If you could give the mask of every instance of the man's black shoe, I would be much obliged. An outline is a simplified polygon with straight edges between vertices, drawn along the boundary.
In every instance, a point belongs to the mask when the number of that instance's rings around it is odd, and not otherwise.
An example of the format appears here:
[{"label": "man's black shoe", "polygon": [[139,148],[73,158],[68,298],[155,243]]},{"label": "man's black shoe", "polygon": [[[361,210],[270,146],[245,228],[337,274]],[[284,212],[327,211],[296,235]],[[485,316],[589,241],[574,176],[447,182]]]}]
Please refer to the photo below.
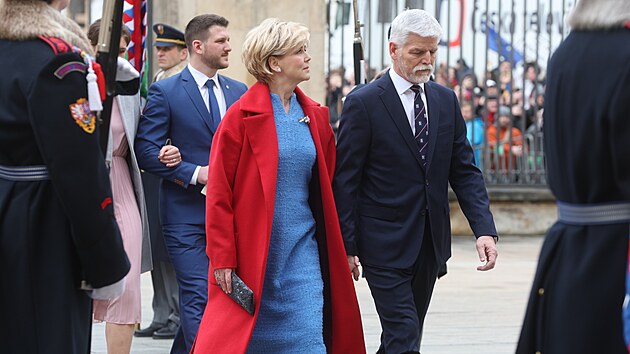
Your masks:
[{"label": "man's black shoe", "polygon": [[152,324],[148,327],[144,329],[135,330],[134,332],[134,336],[137,337],[152,337],[156,331],[157,331],[163,328],[167,328],[163,325],[158,325],[154,323],[150,323]]},{"label": "man's black shoe", "polygon": [[167,325],[159,330],[153,333],[152,338],[155,339],[171,339],[175,338],[178,329],[178,325],[171,321],[169,321]]}]

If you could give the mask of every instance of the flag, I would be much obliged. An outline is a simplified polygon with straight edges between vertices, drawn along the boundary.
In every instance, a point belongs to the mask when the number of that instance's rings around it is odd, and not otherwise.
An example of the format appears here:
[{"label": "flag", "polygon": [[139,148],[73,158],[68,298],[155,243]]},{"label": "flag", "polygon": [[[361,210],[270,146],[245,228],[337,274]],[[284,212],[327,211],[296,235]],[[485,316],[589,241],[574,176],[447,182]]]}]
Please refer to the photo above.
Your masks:
[{"label": "flag", "polygon": [[144,77],[146,72],[145,68],[146,54],[146,43],[147,7],[147,0],[125,0],[123,4],[123,22],[127,27],[131,33],[131,40],[128,47],[127,55],[130,62],[141,74],[141,95],[145,98],[147,93],[146,81]]},{"label": "flag", "polygon": [[488,37],[488,45],[489,49],[494,51],[498,53],[502,56],[504,60],[511,60],[513,57],[513,66],[522,61],[523,59],[523,54],[512,46],[510,42],[498,34],[494,28],[493,24],[489,24],[486,30],[486,24],[484,20],[481,25],[482,31],[486,32]]}]

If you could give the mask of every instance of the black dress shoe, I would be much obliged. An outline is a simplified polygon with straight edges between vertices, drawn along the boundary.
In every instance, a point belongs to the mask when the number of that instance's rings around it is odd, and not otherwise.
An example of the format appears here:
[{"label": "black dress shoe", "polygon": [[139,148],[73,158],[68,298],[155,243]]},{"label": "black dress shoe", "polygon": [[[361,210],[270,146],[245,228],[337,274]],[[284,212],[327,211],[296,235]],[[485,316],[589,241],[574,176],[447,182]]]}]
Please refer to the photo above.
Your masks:
[{"label": "black dress shoe", "polygon": [[178,325],[171,321],[170,320],[166,326],[153,333],[152,338],[155,339],[174,339],[176,335],[178,329]]},{"label": "black dress shoe", "polygon": [[134,332],[134,336],[137,337],[152,337],[156,331],[166,327],[163,325],[159,325],[152,323],[151,324],[148,328],[136,330]]}]

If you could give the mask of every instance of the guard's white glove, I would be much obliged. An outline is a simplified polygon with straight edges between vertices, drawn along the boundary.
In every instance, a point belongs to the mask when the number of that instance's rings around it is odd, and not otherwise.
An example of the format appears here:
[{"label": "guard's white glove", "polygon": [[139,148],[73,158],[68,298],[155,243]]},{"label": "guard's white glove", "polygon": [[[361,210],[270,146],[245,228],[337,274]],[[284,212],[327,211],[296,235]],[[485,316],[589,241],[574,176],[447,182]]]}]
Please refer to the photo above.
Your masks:
[{"label": "guard's white glove", "polygon": [[116,81],[121,81],[123,82],[132,80],[140,77],[139,73],[133,66],[130,62],[123,58],[118,57],[117,66],[116,77]]},{"label": "guard's white glove", "polygon": [[112,300],[120,296],[124,292],[125,286],[125,277],[116,283],[99,288],[94,289],[90,292],[87,293],[92,299],[97,300]]}]

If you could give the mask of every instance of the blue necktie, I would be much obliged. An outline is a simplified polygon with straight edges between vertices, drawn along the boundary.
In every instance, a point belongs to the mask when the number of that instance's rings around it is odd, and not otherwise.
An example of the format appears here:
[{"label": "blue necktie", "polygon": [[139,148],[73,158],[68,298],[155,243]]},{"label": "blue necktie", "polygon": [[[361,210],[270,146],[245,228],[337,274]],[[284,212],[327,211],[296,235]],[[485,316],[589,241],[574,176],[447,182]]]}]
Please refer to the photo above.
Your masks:
[{"label": "blue necktie", "polygon": [[205,84],[208,90],[209,103],[209,107],[210,107],[209,111],[211,115],[212,125],[215,131],[216,130],[221,120],[221,116],[219,108],[217,99],[214,93],[214,87],[215,83],[213,79],[208,79]]},{"label": "blue necktie", "polygon": [[414,111],[415,133],[415,138],[422,160],[422,167],[425,168],[427,163],[426,156],[427,158],[428,135],[428,121],[425,107],[421,95],[422,88],[418,85],[412,85],[410,89],[414,92]]}]

